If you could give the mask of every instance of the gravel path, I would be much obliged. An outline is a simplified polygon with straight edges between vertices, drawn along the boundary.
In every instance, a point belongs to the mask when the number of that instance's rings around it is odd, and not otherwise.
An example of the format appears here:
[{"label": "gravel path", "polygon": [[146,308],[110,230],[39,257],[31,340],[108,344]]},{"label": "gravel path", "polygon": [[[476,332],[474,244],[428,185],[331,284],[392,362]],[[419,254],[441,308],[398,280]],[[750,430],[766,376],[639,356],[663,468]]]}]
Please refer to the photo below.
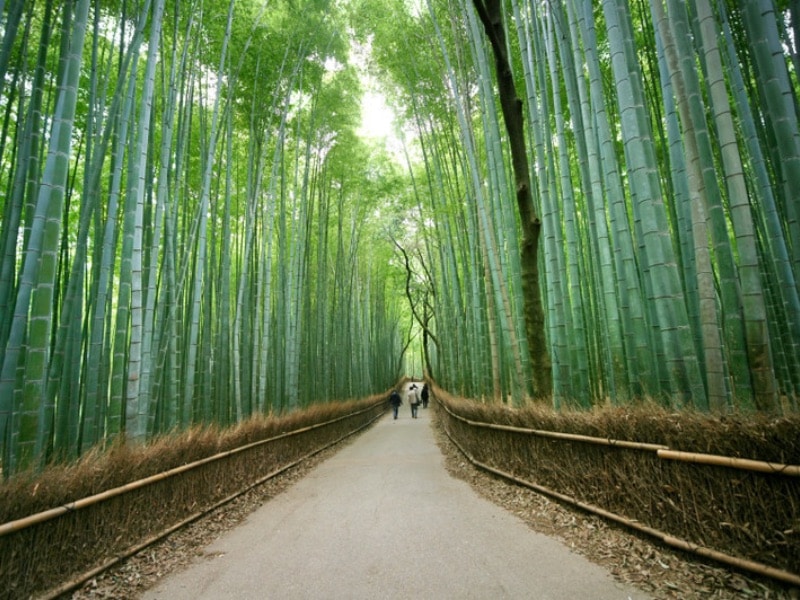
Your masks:
[{"label": "gravel path", "polygon": [[531,531],[522,521],[474,493],[467,484],[448,475],[426,411],[420,410],[419,419],[411,420],[408,406],[397,421],[388,416],[277,498],[252,514],[245,523],[208,545],[201,559],[187,569],[168,577],[142,596],[146,600],[212,600],[258,598],[303,599],[499,598],[644,599],[650,596],[615,582],[607,572],[550,537]]},{"label": "gravel path", "polygon": [[[176,576],[193,565],[206,565],[214,561],[214,540],[225,545],[224,536],[259,511],[271,511],[279,500],[286,506],[285,498],[308,477],[318,477],[320,469],[341,454],[350,453],[353,446],[358,450],[364,437],[376,436],[388,444],[400,433],[423,434],[427,448],[417,464],[405,455],[406,467],[392,457],[401,451],[390,445],[368,457],[370,461],[385,462],[394,474],[384,482],[396,482],[404,470],[406,476],[422,467],[428,467],[443,464],[452,477],[450,482],[437,483],[443,489],[455,485],[462,495],[465,482],[474,493],[504,510],[505,516],[492,515],[491,524],[512,514],[530,528],[520,536],[525,538],[534,531],[543,533],[604,568],[619,582],[632,586],[659,600],[688,600],[799,599],[798,591],[710,564],[703,563],[634,535],[599,518],[565,507],[538,494],[477,470],[467,463],[455,447],[431,421],[436,405],[432,404],[429,410],[420,410],[420,419],[412,422],[407,404],[401,408],[400,419],[394,423],[389,414],[368,431],[320,454],[240,497],[236,500],[93,579],[70,596],[73,600],[139,598],[150,589],[157,595],[159,582],[172,573]],[[392,509],[374,508],[385,520],[375,517],[369,539],[373,542],[383,528],[398,530],[404,526],[398,511],[405,510],[396,503]],[[457,508],[442,511],[439,517],[458,531],[462,524]],[[521,554],[516,546],[503,548],[503,553],[515,560]],[[439,570],[465,569],[448,561]],[[422,522],[418,506],[413,523],[428,523],[429,516]],[[431,449],[429,433],[436,439],[438,449]],[[366,465],[356,461],[353,466],[366,471]],[[257,598],[271,598],[262,589]],[[439,502],[429,510],[441,510],[443,505]],[[533,592],[520,597],[540,598]],[[310,558],[303,558],[300,566],[307,566]],[[299,531],[304,532],[310,527],[305,522]],[[530,569],[532,561],[527,561],[522,569]],[[390,569],[393,577],[403,573]],[[444,593],[441,598],[455,597]],[[403,443],[403,450],[412,445]]]}]

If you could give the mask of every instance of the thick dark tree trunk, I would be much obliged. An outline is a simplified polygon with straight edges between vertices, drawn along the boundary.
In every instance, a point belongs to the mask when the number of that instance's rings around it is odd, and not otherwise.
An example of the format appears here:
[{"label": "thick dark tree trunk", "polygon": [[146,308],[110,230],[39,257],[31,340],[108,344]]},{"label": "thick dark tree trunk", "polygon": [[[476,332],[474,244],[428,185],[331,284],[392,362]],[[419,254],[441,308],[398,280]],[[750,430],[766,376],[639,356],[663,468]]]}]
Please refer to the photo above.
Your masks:
[{"label": "thick dark tree trunk", "polygon": [[516,200],[521,219],[523,235],[521,253],[522,282],[525,299],[525,314],[526,332],[532,369],[534,374],[533,389],[534,398],[543,400],[552,397],[552,367],[545,339],[545,319],[539,284],[538,253],[541,222],[534,210],[530,189],[530,172],[525,144],[523,106],[518,96],[507,51],[505,30],[503,22],[501,0],[472,0],[483,24],[493,51],[501,107],[509,141],[516,188]]}]

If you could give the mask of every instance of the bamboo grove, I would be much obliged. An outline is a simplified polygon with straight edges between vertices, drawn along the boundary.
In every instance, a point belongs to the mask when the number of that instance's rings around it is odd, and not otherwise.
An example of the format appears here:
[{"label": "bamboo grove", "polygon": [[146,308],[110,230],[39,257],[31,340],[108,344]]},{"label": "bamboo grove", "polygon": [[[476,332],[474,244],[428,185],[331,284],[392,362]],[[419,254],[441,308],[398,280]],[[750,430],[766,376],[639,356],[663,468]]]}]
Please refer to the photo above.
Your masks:
[{"label": "bamboo grove", "polygon": [[[397,1],[373,18],[375,52],[408,119],[414,122],[425,164],[415,191],[433,218],[426,222],[428,292],[436,298],[434,370],[441,385],[469,397],[524,398],[546,377],[532,369],[526,345],[520,218],[513,201],[519,191],[511,171],[490,45],[479,15],[502,7],[507,49],[523,109],[535,213],[542,226],[538,258],[546,318],[546,345],[532,352],[550,354],[553,405],[587,406],[651,399],[677,409],[796,411],[800,309],[798,302],[798,152],[797,5],[778,6],[771,0],[597,0],[532,1],[428,0],[410,17]],[[394,36],[399,22],[406,35]]]},{"label": "bamboo grove", "polygon": [[[68,460],[122,435],[134,442],[199,423],[233,424],[256,412],[286,411],[315,402],[365,395],[388,388],[403,372],[403,357],[420,353],[425,369],[441,386],[468,397],[520,402],[532,397],[562,407],[655,400],[677,409],[796,411],[800,333],[798,196],[800,157],[795,7],[759,0],[519,0],[0,0],[2,131],[0,138],[0,435],[4,476],[54,460]],[[523,114],[531,199],[519,205],[491,45],[478,10],[502,9],[503,42]],[[399,153],[358,133],[365,71],[394,108]],[[544,317],[532,338],[528,313],[531,255]],[[534,246],[522,225],[534,218],[539,234]]]},{"label": "bamboo grove", "polygon": [[3,3],[2,90],[2,282],[0,286],[0,427],[5,475],[53,459],[69,459],[123,433],[132,442],[198,423],[232,424],[256,412],[280,412],[327,399],[361,397],[391,385],[398,377],[402,333],[388,269],[392,245],[374,246],[385,224],[376,216],[393,184],[388,168],[355,135],[359,111],[356,71],[325,66],[345,63],[346,41],[334,17],[326,17],[326,3],[307,4],[155,0],[110,2],[17,0]]}]

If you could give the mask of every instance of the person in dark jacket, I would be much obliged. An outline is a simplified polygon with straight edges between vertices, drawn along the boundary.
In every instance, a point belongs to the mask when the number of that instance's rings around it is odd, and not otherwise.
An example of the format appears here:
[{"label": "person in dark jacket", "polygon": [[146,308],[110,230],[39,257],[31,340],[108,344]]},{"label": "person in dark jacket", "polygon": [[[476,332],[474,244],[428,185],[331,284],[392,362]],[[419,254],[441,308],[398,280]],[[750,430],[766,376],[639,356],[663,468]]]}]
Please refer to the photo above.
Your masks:
[{"label": "person in dark jacket", "polygon": [[389,400],[392,407],[393,412],[393,416],[395,420],[398,418],[398,413],[400,405],[402,404],[402,400],[401,396],[397,390],[393,390],[390,396]]},{"label": "person in dark jacket", "polygon": [[425,383],[422,388],[420,394],[422,402],[422,406],[425,410],[428,406],[429,398],[429,391],[427,383]]}]

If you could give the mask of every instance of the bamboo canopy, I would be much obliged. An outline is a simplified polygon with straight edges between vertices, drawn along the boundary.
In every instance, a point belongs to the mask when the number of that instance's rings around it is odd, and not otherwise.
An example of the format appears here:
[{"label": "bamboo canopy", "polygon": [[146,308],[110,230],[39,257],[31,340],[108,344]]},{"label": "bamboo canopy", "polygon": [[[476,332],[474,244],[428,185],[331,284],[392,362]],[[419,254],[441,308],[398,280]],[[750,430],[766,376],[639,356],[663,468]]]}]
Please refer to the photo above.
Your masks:
[{"label": "bamboo canopy", "polygon": [[4,477],[81,455],[121,437],[134,445],[197,424],[233,425],[253,415],[288,412],[316,403],[368,396],[395,384],[403,375],[428,376],[460,396],[522,405],[531,400],[555,409],[651,401],[678,411],[794,413],[800,379],[800,222],[796,200],[800,186],[798,7],[759,0],[741,3],[697,2],[427,0],[412,6],[401,0],[302,0],[277,6],[258,0],[116,2],[10,0],[0,10],[0,362],[0,458]]}]

